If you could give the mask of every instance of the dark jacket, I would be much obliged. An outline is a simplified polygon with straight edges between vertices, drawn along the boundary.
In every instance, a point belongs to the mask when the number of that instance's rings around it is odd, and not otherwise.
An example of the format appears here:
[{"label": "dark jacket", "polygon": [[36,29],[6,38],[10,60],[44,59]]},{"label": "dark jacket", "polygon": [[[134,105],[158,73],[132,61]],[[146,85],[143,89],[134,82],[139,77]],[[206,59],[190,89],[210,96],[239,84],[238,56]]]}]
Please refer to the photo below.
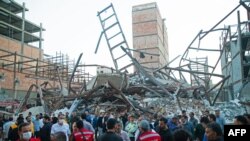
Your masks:
[{"label": "dark jacket", "polygon": [[180,129],[179,128],[175,123],[170,120],[169,121],[167,124],[171,132],[172,130],[172,132],[175,131],[176,129]]},{"label": "dark jacket", "polygon": [[95,126],[102,128],[103,128],[103,122],[102,124],[103,117],[99,117],[97,120],[97,125]]},{"label": "dark jacket", "polygon": [[41,141],[50,141],[51,130],[52,124],[53,123],[47,122],[49,123],[45,123],[44,125],[40,130],[40,135]]},{"label": "dark jacket", "polygon": [[93,128],[96,129],[97,128],[97,124],[98,118],[96,115],[93,119]]},{"label": "dark jacket", "polygon": [[123,140],[120,136],[113,132],[109,132],[109,131],[105,133],[98,138],[98,141],[123,141]]},{"label": "dark jacket", "polygon": [[194,136],[196,140],[197,138],[201,141],[202,141],[203,137],[205,133],[205,129],[201,124],[197,124],[197,125],[194,130]]},{"label": "dark jacket", "polygon": [[163,129],[159,128],[158,132],[157,130],[158,133],[161,137],[161,141],[173,141],[173,136],[170,130],[168,129]]},{"label": "dark jacket", "polygon": [[19,139],[18,130],[18,126],[16,123],[12,125],[11,124],[8,135],[8,140],[15,141]]}]

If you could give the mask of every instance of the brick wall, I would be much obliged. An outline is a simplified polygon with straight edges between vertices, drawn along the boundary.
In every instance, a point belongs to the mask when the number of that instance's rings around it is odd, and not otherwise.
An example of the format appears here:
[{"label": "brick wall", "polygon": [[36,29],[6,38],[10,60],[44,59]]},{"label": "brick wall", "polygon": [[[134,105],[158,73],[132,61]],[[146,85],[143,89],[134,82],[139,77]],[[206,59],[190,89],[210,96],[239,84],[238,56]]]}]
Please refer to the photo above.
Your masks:
[{"label": "brick wall", "polygon": [[[13,90],[14,84],[14,65],[12,65],[8,66],[3,69],[2,66],[3,62],[5,64],[14,63],[9,61],[1,60],[4,58],[1,58],[0,61],[0,74],[4,73],[5,75],[5,80],[1,82],[0,83],[2,89],[9,90]],[[45,81],[49,81],[41,79],[37,80],[33,78],[29,78],[25,76],[28,74],[24,74],[17,71],[16,73],[16,77],[19,81],[19,83],[16,88],[19,91],[27,91],[32,84],[41,84]],[[20,54],[21,54],[21,42],[18,41],[4,36],[0,35],[0,49],[2,49],[13,53],[16,52]],[[43,54],[43,50],[40,50],[39,48],[25,44],[24,47],[24,56],[25,56],[36,59],[39,58],[40,51],[42,51],[41,53]],[[52,87],[56,87],[59,86],[59,83],[54,81],[50,81],[48,82],[54,86]],[[5,57],[4,59],[14,61],[14,55],[13,55],[9,57]],[[4,51],[0,51],[0,56],[10,54]],[[33,61],[27,64],[35,66],[36,62],[37,61]],[[23,58],[23,61],[29,60],[31,59]],[[21,59],[20,57],[17,57],[17,61]],[[66,82],[65,84],[62,84],[66,87],[67,86]],[[34,68],[33,70],[30,71],[34,71]],[[34,74],[34,72],[31,73]]]},{"label": "brick wall", "polygon": [[[0,49],[3,49],[13,53],[16,52],[19,54],[21,54],[21,42],[18,41],[7,37],[2,35],[0,35]],[[25,44],[24,47],[24,54],[22,55],[29,57],[37,59],[35,58],[37,58],[42,59],[40,58],[39,58],[40,50],[43,55],[43,50],[42,50],[37,47],[32,46],[27,44]]]},{"label": "brick wall", "polygon": [[[132,12],[133,34],[133,46],[135,50],[139,50],[150,53],[155,54],[160,54],[160,56],[149,55],[145,54],[145,58],[140,58],[140,54],[136,52],[133,53],[135,58],[144,66],[148,67],[149,68],[157,68],[165,65],[168,61],[168,44],[166,28],[164,23],[161,17],[158,7],[156,3],[149,3],[147,4],[133,6]],[[147,65],[143,63],[148,62]]]}]

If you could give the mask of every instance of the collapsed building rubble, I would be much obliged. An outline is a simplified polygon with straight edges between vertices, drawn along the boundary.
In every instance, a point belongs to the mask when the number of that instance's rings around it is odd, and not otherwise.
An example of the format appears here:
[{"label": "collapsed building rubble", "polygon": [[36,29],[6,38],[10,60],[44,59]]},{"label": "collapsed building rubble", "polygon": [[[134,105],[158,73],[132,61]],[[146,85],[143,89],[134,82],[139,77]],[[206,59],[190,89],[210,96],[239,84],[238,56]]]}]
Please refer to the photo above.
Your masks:
[{"label": "collapsed building rubble", "polygon": [[[171,62],[175,61],[177,58],[160,68],[153,70],[143,67],[133,56],[129,48],[116,13],[112,4],[99,12],[98,13],[103,30],[101,34],[96,50],[98,49],[101,37],[104,35],[107,41],[108,45],[115,68],[106,67],[113,71],[110,73],[102,74],[98,74],[90,79],[85,79],[76,85],[75,82],[79,79],[79,68],[84,68],[90,66],[96,66],[105,67],[100,65],[81,65],[82,53],[79,57],[71,72],[67,72],[66,77],[64,73],[65,66],[57,62],[56,63],[40,62],[40,60],[27,58],[25,62],[16,62],[8,64],[3,64],[4,68],[14,64],[14,71],[23,72],[28,69],[36,70],[34,74],[27,73],[26,77],[41,78],[50,73],[50,79],[55,79],[59,82],[56,86],[47,81],[37,83],[30,85],[27,93],[24,98],[20,103],[16,113],[32,110],[29,106],[32,100],[36,106],[41,106],[47,114],[66,107],[70,114],[74,111],[81,111],[87,109],[92,109],[94,113],[100,110],[121,112],[124,111],[132,111],[139,114],[141,112],[153,114],[164,113],[171,115],[182,110],[193,111],[200,116],[203,110],[208,109],[212,111],[218,108],[222,110],[228,122],[231,122],[233,115],[240,114],[246,112],[243,106],[237,102],[231,101],[229,102],[217,103],[218,97],[224,90],[224,84],[227,83],[231,76],[227,75],[216,74],[215,71],[221,57],[223,49],[218,49],[202,48],[199,43],[197,49],[193,44],[196,39],[200,43],[202,39],[211,32],[221,30],[216,28],[217,24],[208,31],[201,31],[190,44],[182,56],[178,67],[170,67]],[[193,50],[218,52],[220,55],[213,65],[208,65],[208,57],[197,57],[191,60],[188,54]],[[107,33],[116,24],[119,28],[119,32],[109,38]],[[99,16],[109,9],[113,10],[110,15],[103,19]],[[114,39],[121,34],[121,41],[116,44],[111,44],[111,39]],[[217,84],[213,85],[210,84],[212,77],[217,77],[220,79]],[[115,16],[115,22],[109,25],[103,23],[106,21]],[[127,74],[128,67],[135,67],[135,74]],[[36,98],[30,99],[31,92],[37,92]],[[125,58],[131,61],[129,64],[119,62]],[[118,50],[123,53],[118,57],[113,50]],[[6,51],[5,56],[19,56]],[[19,70],[15,69],[16,64],[24,66]],[[30,66],[25,67],[26,62],[35,62]],[[227,38],[223,38],[223,44],[228,43]],[[39,76],[39,72],[43,72],[43,76]],[[48,66],[46,71],[41,69]],[[186,73],[191,80],[187,80]],[[228,35],[228,33],[222,35]]]}]

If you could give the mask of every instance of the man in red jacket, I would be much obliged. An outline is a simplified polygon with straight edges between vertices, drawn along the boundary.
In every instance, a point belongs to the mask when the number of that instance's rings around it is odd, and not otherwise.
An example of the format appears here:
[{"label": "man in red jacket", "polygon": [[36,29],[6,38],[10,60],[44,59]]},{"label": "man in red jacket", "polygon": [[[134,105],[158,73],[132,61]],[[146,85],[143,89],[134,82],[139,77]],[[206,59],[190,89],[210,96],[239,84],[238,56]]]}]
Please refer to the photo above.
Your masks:
[{"label": "man in red jacket", "polygon": [[80,120],[76,122],[77,131],[73,133],[73,141],[94,141],[94,133],[92,131],[88,130],[83,127],[83,122]]},{"label": "man in red jacket", "polygon": [[138,141],[161,141],[161,138],[159,134],[155,132],[151,131],[149,123],[147,120],[142,120],[139,124],[140,136],[139,134]]},{"label": "man in red jacket", "polygon": [[17,141],[40,141],[40,139],[38,138],[33,138],[32,135],[30,123],[28,123],[24,122],[26,123],[22,123],[18,126],[19,140]]}]

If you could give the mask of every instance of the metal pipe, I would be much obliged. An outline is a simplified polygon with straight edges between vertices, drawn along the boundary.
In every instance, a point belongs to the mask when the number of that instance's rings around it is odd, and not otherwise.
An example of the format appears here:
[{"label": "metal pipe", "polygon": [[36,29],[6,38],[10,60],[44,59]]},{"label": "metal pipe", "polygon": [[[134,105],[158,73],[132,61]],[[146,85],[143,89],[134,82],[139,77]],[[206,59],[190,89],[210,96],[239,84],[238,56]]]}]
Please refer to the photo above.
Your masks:
[{"label": "metal pipe", "polygon": [[216,27],[222,22],[229,16],[237,9],[242,5],[240,4],[234,8],[231,12],[228,13],[230,14],[228,14],[216,24],[207,32],[199,39],[203,39],[210,31],[214,30],[215,26]]},{"label": "metal pipe", "polygon": [[[68,88],[69,92],[68,90],[68,94],[70,94],[70,90],[74,92],[75,93],[77,92],[73,90],[71,86],[72,81],[73,79],[78,66],[81,60],[81,58],[83,54],[82,52],[80,55],[81,56],[79,56],[77,61],[75,65],[71,76],[68,84],[69,87]],[[85,87],[84,85],[83,87]]]},{"label": "metal pipe", "polygon": [[167,69],[176,70],[181,72],[181,71],[185,72],[194,73],[207,75],[211,75],[219,77],[224,77],[224,75],[216,74],[210,73],[200,72],[196,71],[192,71],[180,68],[178,68],[166,67]]},{"label": "metal pipe", "polygon": [[222,83],[218,92],[217,91],[217,96],[216,94],[215,98],[212,103],[212,105],[213,107],[222,89],[222,86],[223,88],[225,81],[231,76],[228,76],[225,78],[217,84],[214,88],[216,87],[221,83]]}]

